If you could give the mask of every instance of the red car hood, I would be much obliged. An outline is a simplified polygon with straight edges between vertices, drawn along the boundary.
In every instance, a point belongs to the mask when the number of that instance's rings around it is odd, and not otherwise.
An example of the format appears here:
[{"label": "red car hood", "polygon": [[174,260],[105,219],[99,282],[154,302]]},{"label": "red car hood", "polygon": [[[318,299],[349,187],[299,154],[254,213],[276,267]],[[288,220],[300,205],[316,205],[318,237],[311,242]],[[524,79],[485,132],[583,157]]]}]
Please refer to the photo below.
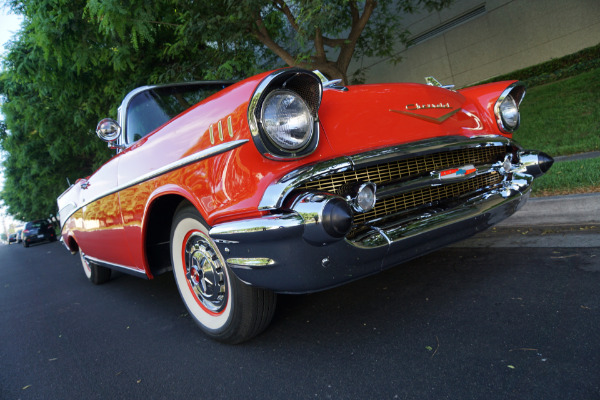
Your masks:
[{"label": "red car hood", "polygon": [[372,85],[350,86],[348,91],[326,89],[323,94],[323,98],[319,113],[323,133],[335,153],[352,154],[362,150],[416,141],[440,136],[482,134],[486,127],[488,118],[482,114],[483,109],[468,101],[462,94],[442,88],[418,84],[378,84]]}]

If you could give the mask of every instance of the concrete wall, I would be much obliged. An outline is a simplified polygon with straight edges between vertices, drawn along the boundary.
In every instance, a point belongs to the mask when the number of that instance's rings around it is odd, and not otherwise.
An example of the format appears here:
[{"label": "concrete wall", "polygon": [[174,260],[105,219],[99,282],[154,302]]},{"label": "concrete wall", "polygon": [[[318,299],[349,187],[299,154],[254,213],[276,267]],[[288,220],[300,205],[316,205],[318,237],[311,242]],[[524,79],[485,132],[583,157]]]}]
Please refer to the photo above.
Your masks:
[{"label": "concrete wall", "polygon": [[349,72],[360,66],[371,66],[366,74],[367,83],[382,82],[424,82],[424,76],[434,76],[444,84],[454,84],[459,87],[566,55],[600,43],[600,0],[456,0],[452,7],[438,12],[417,14],[406,17],[405,22],[414,37],[445,24],[470,11],[486,9],[480,14],[461,24],[408,48],[399,49],[404,61],[394,66],[382,59],[364,59],[350,67]]}]

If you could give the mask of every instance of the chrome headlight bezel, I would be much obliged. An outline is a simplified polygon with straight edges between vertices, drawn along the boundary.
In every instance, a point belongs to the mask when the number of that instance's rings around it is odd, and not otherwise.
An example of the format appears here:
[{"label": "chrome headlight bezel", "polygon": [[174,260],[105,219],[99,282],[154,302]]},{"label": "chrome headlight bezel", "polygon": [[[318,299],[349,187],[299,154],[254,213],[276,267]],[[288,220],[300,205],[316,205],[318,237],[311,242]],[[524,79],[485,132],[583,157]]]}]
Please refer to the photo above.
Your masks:
[{"label": "chrome headlight bezel", "polygon": [[[248,109],[248,121],[253,140],[259,152],[265,157],[273,160],[282,161],[295,159],[308,156],[316,150],[319,142],[319,134],[318,111],[322,96],[322,82],[313,72],[296,68],[290,68],[276,71],[267,76],[257,87],[250,101]],[[273,92],[284,93],[291,93],[303,102],[310,114],[310,121],[311,127],[310,131],[300,145],[285,146],[284,143],[273,138],[264,123],[263,108],[265,102],[278,93]]]},{"label": "chrome headlight bezel", "polygon": [[273,145],[286,152],[299,152],[307,146],[311,139],[314,131],[314,119],[306,102],[296,92],[285,89],[277,89],[272,91],[267,95],[262,103],[260,114],[260,124],[267,138]]},{"label": "chrome headlight bezel", "polygon": [[506,89],[502,93],[499,97],[494,106],[494,112],[497,124],[500,130],[505,133],[510,134],[517,130],[520,125],[520,115],[519,106],[525,95],[526,91],[525,87],[522,83],[518,82],[511,85]]}]

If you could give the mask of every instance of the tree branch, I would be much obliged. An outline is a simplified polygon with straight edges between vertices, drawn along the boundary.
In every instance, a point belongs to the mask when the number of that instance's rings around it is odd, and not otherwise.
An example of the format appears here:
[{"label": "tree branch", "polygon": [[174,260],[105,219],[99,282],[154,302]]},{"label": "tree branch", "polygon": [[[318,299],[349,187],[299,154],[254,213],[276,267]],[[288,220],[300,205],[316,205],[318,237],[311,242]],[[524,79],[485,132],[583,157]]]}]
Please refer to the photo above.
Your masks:
[{"label": "tree branch", "polygon": [[324,39],[320,28],[316,28],[315,31],[314,45],[316,50],[315,59],[316,59],[320,61],[326,61],[326,56],[324,46]]},{"label": "tree branch", "polygon": [[352,24],[353,26],[358,22],[359,18],[359,11],[357,5],[355,1],[350,1],[349,3],[351,14],[352,20]]},{"label": "tree branch", "polygon": [[285,15],[292,27],[296,32],[300,32],[300,27],[297,22],[296,19],[289,8],[285,2],[285,0],[273,0],[273,5]]},{"label": "tree branch", "polygon": [[363,10],[362,15],[358,15],[358,11],[356,3],[353,1],[349,2],[353,21],[350,33],[341,48],[336,64],[341,71],[346,71],[349,65],[355,50],[356,44],[362,33],[377,4],[375,0],[366,0]]},{"label": "tree branch", "polygon": [[296,65],[294,57],[288,52],[276,43],[271,37],[260,15],[254,14],[255,24],[255,29],[252,31],[257,39],[266,46],[285,62],[290,66]]},{"label": "tree branch", "polygon": [[322,40],[325,46],[332,47],[332,48],[336,47],[340,47],[344,45],[346,41],[345,39],[334,39],[322,36]]}]

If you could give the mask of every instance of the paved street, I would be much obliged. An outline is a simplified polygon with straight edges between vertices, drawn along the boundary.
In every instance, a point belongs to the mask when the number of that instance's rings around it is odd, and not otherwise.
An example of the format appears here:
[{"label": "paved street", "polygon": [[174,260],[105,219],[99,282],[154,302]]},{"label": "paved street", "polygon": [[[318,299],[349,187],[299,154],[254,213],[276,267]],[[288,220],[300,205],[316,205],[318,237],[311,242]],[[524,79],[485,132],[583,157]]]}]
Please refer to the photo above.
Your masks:
[{"label": "paved street", "polygon": [[[182,398],[485,399],[600,399],[600,230],[590,229],[546,232],[491,231],[480,237],[340,288],[310,295],[281,297],[273,324],[258,338],[238,346],[221,345],[205,338],[187,314],[170,273],[152,282],[116,273],[109,283],[96,287],[86,281],[77,256],[71,256],[59,243],[43,244],[26,249],[16,245],[0,245],[0,399],[177,399]],[[526,248],[515,245],[521,237],[554,235],[559,238],[548,247],[534,241]]]}]

